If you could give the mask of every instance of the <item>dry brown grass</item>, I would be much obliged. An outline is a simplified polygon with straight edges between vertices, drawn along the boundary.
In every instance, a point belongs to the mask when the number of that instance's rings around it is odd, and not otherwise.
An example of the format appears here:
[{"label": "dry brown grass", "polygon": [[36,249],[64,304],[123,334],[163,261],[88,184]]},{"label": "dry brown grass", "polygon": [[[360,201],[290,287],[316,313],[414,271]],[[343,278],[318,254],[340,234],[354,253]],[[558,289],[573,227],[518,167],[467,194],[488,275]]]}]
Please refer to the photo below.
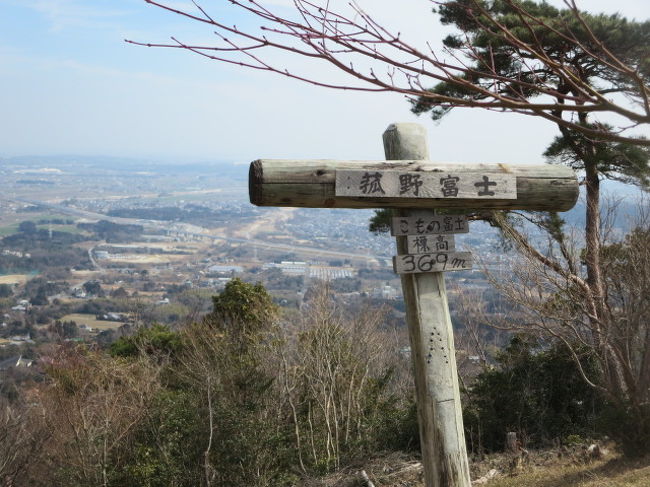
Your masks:
[{"label": "dry brown grass", "polygon": [[4,275],[0,276],[0,284],[24,284],[28,280],[33,277],[32,275],[18,274],[12,275]]},{"label": "dry brown grass", "polygon": [[637,461],[628,461],[618,458],[609,459],[587,464],[568,464],[555,466],[533,467],[526,469],[519,475],[498,477],[485,485],[493,487],[625,487],[650,487],[650,458]]},{"label": "dry brown grass", "polygon": [[[574,455],[558,458],[555,452],[543,452],[539,457],[531,459],[535,464],[527,465],[514,472],[508,472],[509,457],[505,455],[493,456],[484,462],[472,466],[473,473],[472,478],[476,479],[494,467],[500,473],[486,483],[472,485],[492,487],[650,487],[650,457],[640,460],[626,460],[615,454],[599,461],[587,462]],[[320,479],[309,479],[300,484],[301,487],[348,487],[364,485],[360,472],[364,469],[376,487],[424,487],[421,464],[411,458],[396,454],[371,460]]]},{"label": "dry brown grass", "polygon": [[122,322],[114,321],[96,320],[95,315],[78,313],[74,313],[65,316],[61,318],[61,321],[74,321],[78,325],[85,325],[94,329],[101,330],[112,329],[116,329],[120,327],[125,324]]}]

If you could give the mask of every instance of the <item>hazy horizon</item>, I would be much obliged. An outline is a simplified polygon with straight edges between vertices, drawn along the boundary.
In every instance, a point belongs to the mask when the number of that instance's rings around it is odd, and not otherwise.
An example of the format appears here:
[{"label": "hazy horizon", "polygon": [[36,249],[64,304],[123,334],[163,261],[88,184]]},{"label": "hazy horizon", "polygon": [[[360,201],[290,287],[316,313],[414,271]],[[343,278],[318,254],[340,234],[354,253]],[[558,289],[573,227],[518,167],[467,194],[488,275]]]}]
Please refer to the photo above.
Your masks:
[{"label": "hazy horizon", "polygon": [[[259,158],[315,158],[383,160],[382,133],[391,122],[421,122],[428,130],[432,160],[490,162],[543,162],[542,152],[557,133],[556,127],[539,118],[458,108],[437,124],[409,112],[410,106],[401,95],[342,92],[320,88],[276,76],[209,61],[179,50],[151,49],[125,44],[124,38],[150,42],[167,42],[172,34],[183,39],[215,42],[210,30],[137,0],[97,0],[91,3],[81,0],[7,0],[0,5],[0,72],[4,87],[0,99],[4,116],[0,126],[0,156],[51,155],[145,158],[159,161],[184,159],[193,161],[218,160],[250,161]],[[432,13],[429,1],[403,0],[397,10],[389,0],[360,1],[365,10],[418,44],[428,40],[439,47],[445,31]],[[649,16],[646,0],[622,0],[615,4],[601,0],[581,1],[581,5],[589,11],[619,12],[631,18],[643,19]],[[246,26],[256,24],[225,3],[211,6],[226,21]],[[283,11],[291,3],[284,0],[273,0],[267,3]],[[191,6],[190,2],[175,0],[174,5]]]}]

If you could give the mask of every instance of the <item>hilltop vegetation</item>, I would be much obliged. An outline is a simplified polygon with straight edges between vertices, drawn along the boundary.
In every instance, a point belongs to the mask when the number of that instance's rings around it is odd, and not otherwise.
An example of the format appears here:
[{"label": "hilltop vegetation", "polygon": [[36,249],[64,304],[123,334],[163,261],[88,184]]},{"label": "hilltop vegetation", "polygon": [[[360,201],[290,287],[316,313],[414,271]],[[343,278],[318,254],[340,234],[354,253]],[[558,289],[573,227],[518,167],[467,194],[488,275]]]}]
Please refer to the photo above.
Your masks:
[{"label": "hilltop vegetation", "polygon": [[[141,486],[271,486],[294,485],[334,472],[347,471],[388,453],[417,458],[418,438],[408,355],[394,330],[382,324],[384,310],[365,308],[351,315],[325,287],[314,291],[302,314],[281,312],[263,286],[233,280],[213,300],[213,310],[196,322],[176,330],[160,325],[143,328],[101,350],[70,343],[42,355],[40,376],[25,384],[11,401],[4,400],[1,419],[7,434],[0,438],[0,474],[14,485]],[[465,391],[468,446],[474,460],[503,449],[506,431],[519,431],[529,448],[577,444],[601,436],[608,428],[606,413],[595,391],[585,387],[571,361],[558,345],[519,335],[499,357],[495,366],[484,369]],[[476,464],[476,476],[486,467]]]},{"label": "hilltop vegetation", "polygon": [[376,330],[382,313],[369,310],[347,319],[324,292],[315,295],[298,327],[279,326],[277,308],[264,288],[234,280],[214,301],[214,309],[200,321],[176,332],[161,326],[141,329],[133,336],[116,341],[106,352],[70,345],[44,358],[42,383],[25,388],[20,400],[5,411],[16,416],[22,434],[3,440],[8,450],[22,453],[0,472],[20,485],[259,485],[290,485],[302,476],[329,472],[382,448],[397,448],[413,443],[402,436],[402,423],[412,420],[409,394],[404,394],[397,346],[390,334]]}]

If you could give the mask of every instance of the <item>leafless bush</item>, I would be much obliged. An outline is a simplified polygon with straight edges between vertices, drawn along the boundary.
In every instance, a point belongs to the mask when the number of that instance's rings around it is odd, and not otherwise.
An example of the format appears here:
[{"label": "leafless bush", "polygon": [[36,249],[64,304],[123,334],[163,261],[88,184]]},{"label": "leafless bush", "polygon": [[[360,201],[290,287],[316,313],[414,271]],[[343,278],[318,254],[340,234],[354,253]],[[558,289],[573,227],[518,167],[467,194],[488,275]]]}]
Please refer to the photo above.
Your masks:
[{"label": "leafless bush", "polygon": [[[529,251],[531,244],[518,232],[518,244],[524,249],[519,260],[513,267],[514,278],[508,281],[492,279],[492,283],[517,306],[517,320],[503,320],[509,328],[540,332],[563,342],[577,365],[584,380],[601,392],[608,401],[625,411],[626,420],[636,425],[626,433],[632,443],[646,441],[650,434],[650,306],[647,297],[650,292],[650,223],[647,201],[641,203],[631,232],[623,237],[617,236],[609,224],[603,224],[598,245],[602,287],[602,294],[596,300],[584,276],[584,255],[580,250],[582,241],[565,236],[560,243],[554,238],[541,259]],[[587,373],[583,365],[587,359],[597,360],[597,376]],[[606,212],[603,216],[606,222],[613,222],[612,213]],[[548,265],[549,258],[555,265]]]},{"label": "leafless bush", "polygon": [[0,481],[4,486],[21,485],[20,480],[25,478],[31,469],[37,462],[37,458],[41,453],[45,444],[49,440],[50,432],[43,428],[42,419],[39,408],[24,402],[13,404],[2,401],[0,405]]},{"label": "leafless bush", "polygon": [[326,285],[319,289],[305,308],[299,328],[295,335],[286,337],[287,346],[282,350],[280,383],[287,400],[293,422],[295,439],[301,467],[305,471],[308,464],[327,469],[339,469],[343,457],[353,456],[369,445],[380,420],[379,416],[390,398],[400,387],[395,379],[399,374],[399,344],[394,335],[381,331],[384,309],[364,309],[356,316],[348,316],[339,308]]},{"label": "leafless bush", "polygon": [[[41,409],[46,426],[51,435],[43,461],[51,467],[50,475],[64,474],[67,482],[89,486],[109,486],[113,472],[117,471],[131,453],[129,447],[132,433],[146,414],[149,403],[160,386],[159,377],[160,367],[145,357],[132,361],[115,360],[99,352],[90,352],[79,349],[64,349],[49,362],[49,374],[52,380],[34,393],[34,399]],[[51,479],[50,485],[57,483],[55,479]]]}]

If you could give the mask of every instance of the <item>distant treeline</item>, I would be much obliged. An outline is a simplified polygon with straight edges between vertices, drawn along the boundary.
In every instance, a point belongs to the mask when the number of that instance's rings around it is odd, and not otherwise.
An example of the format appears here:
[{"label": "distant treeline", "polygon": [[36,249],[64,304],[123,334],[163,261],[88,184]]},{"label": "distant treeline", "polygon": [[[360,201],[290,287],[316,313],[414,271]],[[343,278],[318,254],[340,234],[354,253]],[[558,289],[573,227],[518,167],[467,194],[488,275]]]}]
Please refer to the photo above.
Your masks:
[{"label": "distant treeline", "polygon": [[2,239],[2,245],[14,249],[19,249],[25,251],[38,248],[54,248],[68,245],[88,239],[83,236],[67,232],[53,231],[51,232],[47,229],[39,229],[34,222],[28,221],[20,222],[17,233],[7,236]]},{"label": "distant treeline", "polygon": [[123,208],[115,209],[108,212],[107,215],[112,217],[133,218],[149,220],[168,221],[175,221],[189,223],[204,226],[218,226],[230,220],[244,216],[239,210],[235,210],[220,209],[216,210],[200,205],[188,204],[182,207],[171,206],[165,207]]},{"label": "distant treeline", "polygon": [[66,247],[53,251],[43,248],[39,248],[29,251],[29,257],[20,257],[13,255],[0,254],[0,274],[22,274],[45,269],[60,268],[91,269],[92,266],[88,259],[87,251],[74,247]]},{"label": "distant treeline", "polygon": [[29,206],[21,207],[17,208],[16,211],[18,213],[32,213],[37,212],[48,211],[48,208],[45,207],[40,205],[27,205]]},{"label": "distant treeline", "polygon": [[53,219],[42,219],[38,220],[38,224],[46,224],[65,225],[70,225],[74,224],[74,220],[70,219],[55,218]]},{"label": "distant treeline", "polygon": [[78,228],[95,234],[98,239],[105,240],[110,243],[129,242],[137,239],[143,232],[143,225],[122,224],[118,224],[103,220],[98,221],[100,222],[92,223],[81,223],[77,224]]},{"label": "distant treeline", "polygon": [[[59,267],[83,269],[93,268],[86,251],[73,245],[90,240],[104,240],[109,243],[129,242],[143,233],[143,227],[139,225],[125,225],[102,221],[95,223],[81,223],[76,226],[92,235],[86,235],[40,228],[32,221],[22,221],[18,228],[18,232],[0,239],[0,273],[21,273],[35,270],[42,271],[46,269]],[[63,224],[74,223],[70,220],[54,219],[56,220],[42,220],[38,223],[50,223]]]},{"label": "distant treeline", "polygon": [[202,217],[208,217],[212,216],[212,209],[205,207],[192,205],[192,207],[159,207],[137,208],[127,208],[115,209],[108,212],[108,216],[128,218],[134,218],[151,220],[170,221],[184,221],[191,217],[195,218]]}]

